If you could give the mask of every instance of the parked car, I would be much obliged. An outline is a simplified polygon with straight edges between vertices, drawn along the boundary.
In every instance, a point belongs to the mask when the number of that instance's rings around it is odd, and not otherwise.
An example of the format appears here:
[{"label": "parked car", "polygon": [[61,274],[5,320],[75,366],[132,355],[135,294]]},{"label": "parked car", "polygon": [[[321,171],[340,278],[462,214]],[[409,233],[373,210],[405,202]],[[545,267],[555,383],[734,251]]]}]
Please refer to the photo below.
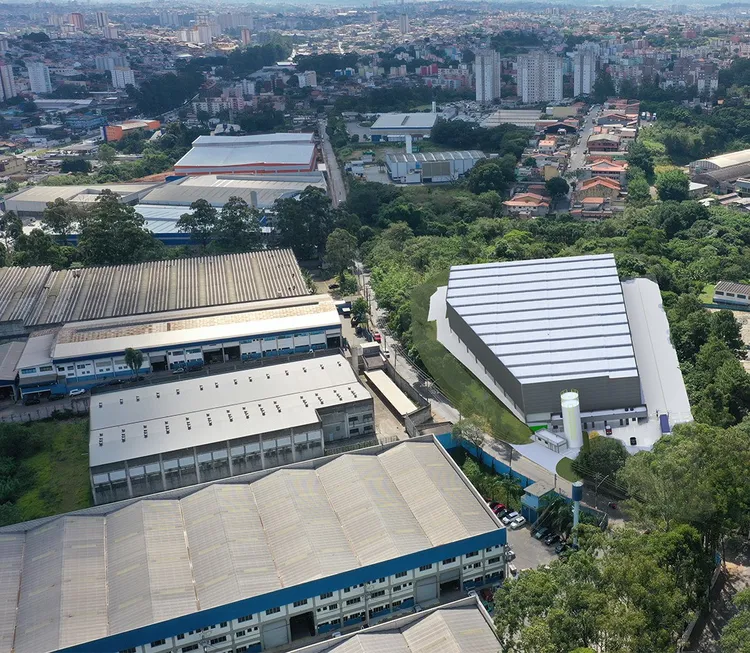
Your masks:
[{"label": "parked car", "polygon": [[537,530],[534,534],[535,539],[540,540],[540,541],[547,536],[550,531],[550,529],[546,527],[542,527],[538,529]]},{"label": "parked car", "polygon": [[568,549],[568,545],[564,542],[559,542],[555,548],[554,550],[557,555],[561,555],[563,553]]},{"label": "parked car", "polygon": [[80,388],[76,388],[69,391],[69,395],[70,397],[74,397],[83,395],[87,392],[86,389]]},{"label": "parked car", "polygon": [[503,510],[496,513],[496,516],[502,521],[503,518],[512,512],[512,511],[507,508]]},{"label": "parked car", "polygon": [[179,374],[183,373],[187,371],[185,367],[176,367],[171,370],[172,375],[173,374]]},{"label": "parked car", "polygon": [[551,533],[545,537],[544,542],[545,545],[550,546],[560,541],[561,539],[560,535],[553,533]]},{"label": "parked car", "polygon": [[508,572],[509,576],[516,577],[518,576],[518,571],[515,565],[509,562],[508,567]]},{"label": "parked car", "polygon": [[25,406],[39,404],[41,400],[40,399],[37,393],[34,395],[28,395],[23,398],[23,403]]},{"label": "parked car", "polygon": [[613,433],[612,427],[608,425],[608,426],[605,427],[605,433],[607,436],[611,436]]},{"label": "parked car", "polygon": [[514,551],[512,549],[508,549],[505,553],[505,557],[507,561],[511,561],[515,559],[516,555]]},{"label": "parked car", "polygon": [[508,525],[520,515],[516,511],[512,511],[501,518],[501,522],[505,525],[507,526]]},{"label": "parked car", "polygon": [[65,394],[63,393],[50,393],[48,397],[47,397],[49,401],[52,401],[61,399],[65,398]]},{"label": "parked car", "polygon": [[510,529],[515,530],[522,528],[526,523],[526,519],[522,516],[517,516],[510,524]]},{"label": "parked car", "polygon": [[380,343],[382,342],[382,337],[380,333],[376,331],[376,332],[373,333],[373,339],[375,342]]},{"label": "parked car", "polygon": [[335,290],[339,288],[339,284],[337,283],[331,283],[333,284],[329,284],[328,289],[331,290]]},{"label": "parked car", "polygon": [[492,511],[497,515],[507,510],[506,506],[501,503],[497,503],[493,506],[491,506]]}]

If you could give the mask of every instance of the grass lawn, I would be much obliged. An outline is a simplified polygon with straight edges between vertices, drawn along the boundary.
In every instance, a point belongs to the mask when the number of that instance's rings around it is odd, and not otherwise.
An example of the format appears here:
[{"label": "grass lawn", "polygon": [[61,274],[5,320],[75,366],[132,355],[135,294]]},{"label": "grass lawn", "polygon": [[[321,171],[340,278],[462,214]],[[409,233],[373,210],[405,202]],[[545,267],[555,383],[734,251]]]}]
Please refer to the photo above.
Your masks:
[{"label": "grass lawn", "polygon": [[63,421],[49,420],[34,422],[22,427],[43,440],[42,449],[30,457],[21,461],[20,473],[28,481],[28,486],[15,503],[23,521],[93,506],[90,489],[88,459],[88,419],[72,419]]},{"label": "grass lawn", "polygon": [[556,473],[563,478],[571,482],[574,482],[582,478],[572,469],[572,460],[568,458],[563,458],[558,462],[556,469]]},{"label": "grass lawn", "polygon": [[700,301],[705,304],[713,304],[713,297],[715,288],[715,284],[707,284],[704,288],[700,296]]},{"label": "grass lawn", "polygon": [[530,443],[530,429],[517,419],[500,401],[449,352],[436,340],[436,325],[427,321],[430,298],[437,288],[447,283],[448,271],[438,275],[415,289],[412,295],[412,333],[414,343],[425,366],[441,390],[451,401],[463,416],[476,416],[485,418],[489,423],[494,437],[512,443]]}]

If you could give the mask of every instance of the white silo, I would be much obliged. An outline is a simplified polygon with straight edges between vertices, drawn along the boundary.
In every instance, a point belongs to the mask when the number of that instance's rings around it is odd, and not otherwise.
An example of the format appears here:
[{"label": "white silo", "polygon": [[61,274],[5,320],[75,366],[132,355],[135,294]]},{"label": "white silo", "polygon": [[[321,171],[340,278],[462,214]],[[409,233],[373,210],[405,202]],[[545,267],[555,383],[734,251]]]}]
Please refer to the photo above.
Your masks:
[{"label": "white silo", "polygon": [[571,449],[580,448],[583,446],[579,396],[577,391],[566,391],[561,393],[561,409],[563,421],[563,428],[568,441],[568,445]]}]

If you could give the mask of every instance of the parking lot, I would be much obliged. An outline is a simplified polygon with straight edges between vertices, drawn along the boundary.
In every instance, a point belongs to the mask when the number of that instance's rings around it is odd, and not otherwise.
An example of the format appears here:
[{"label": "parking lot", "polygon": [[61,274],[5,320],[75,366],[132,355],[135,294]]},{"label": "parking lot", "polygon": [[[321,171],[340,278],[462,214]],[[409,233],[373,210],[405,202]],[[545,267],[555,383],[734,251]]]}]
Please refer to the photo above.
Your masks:
[{"label": "parking lot", "polygon": [[531,534],[530,528],[527,526],[518,530],[507,529],[507,541],[516,555],[516,557],[512,562],[519,571],[548,564],[553,560],[557,559],[554,549],[554,545],[549,547],[544,545],[544,543],[535,539]]}]

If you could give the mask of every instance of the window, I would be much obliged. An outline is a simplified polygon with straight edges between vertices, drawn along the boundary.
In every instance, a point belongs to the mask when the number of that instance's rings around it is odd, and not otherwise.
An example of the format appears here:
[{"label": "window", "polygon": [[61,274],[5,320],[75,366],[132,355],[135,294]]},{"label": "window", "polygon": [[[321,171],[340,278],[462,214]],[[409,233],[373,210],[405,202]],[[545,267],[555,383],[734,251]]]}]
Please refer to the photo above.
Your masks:
[{"label": "window", "polygon": [[333,597],[333,593],[332,592],[329,592],[322,594],[318,597],[322,600],[327,599]]},{"label": "window", "polygon": [[424,565],[419,567],[419,571],[426,571],[432,569],[433,565],[431,564],[427,564],[429,565]]},{"label": "window", "polygon": [[253,614],[241,617],[240,616],[237,620],[238,623],[242,623],[253,620]]},{"label": "window", "polygon": [[223,635],[218,637],[210,639],[210,645],[216,645],[223,642],[227,641],[227,635]]},{"label": "window", "polygon": [[192,644],[182,648],[181,651],[183,653],[189,653],[187,652],[198,650],[199,646],[198,644]]},{"label": "window", "polygon": [[176,637],[177,640],[181,640],[185,638],[185,635],[183,634],[178,634]]},{"label": "window", "polygon": [[276,608],[272,608],[265,611],[265,614],[268,615],[279,613],[281,610],[281,608],[279,607],[274,607]]},{"label": "window", "polygon": [[496,557],[495,557],[488,559],[487,563],[490,564],[494,564],[499,562],[500,561],[500,557],[498,556]]},{"label": "window", "polygon": [[338,603],[332,603],[328,605],[327,608],[330,611],[337,610],[339,606],[338,607]]},{"label": "window", "polygon": [[21,374],[23,375],[32,374],[36,373],[36,368],[26,368],[21,370]]},{"label": "window", "polygon": [[474,557],[478,555],[478,551],[468,553],[465,557],[467,558],[471,558]]},{"label": "window", "polygon": [[442,561],[442,564],[450,564],[456,562],[456,558],[455,557],[451,557]]},{"label": "window", "polygon": [[248,650],[248,646],[242,646],[235,649],[237,653],[246,653]]},{"label": "window", "polygon": [[221,628],[226,628],[228,624],[228,622],[224,621],[226,622],[221,622],[219,626]]},{"label": "window", "polygon": [[396,574],[395,573],[395,578],[402,578],[407,576],[408,572],[400,572]]},{"label": "window", "polygon": [[134,647],[133,647],[120,651],[120,653],[136,653],[136,648]]},{"label": "window", "polygon": [[347,600],[345,604],[347,606],[359,603],[361,602],[361,597],[355,597],[355,598]]},{"label": "window", "polygon": [[380,591],[372,592],[369,598],[373,599],[385,595],[385,590],[378,590]]},{"label": "window", "polygon": [[392,587],[392,592],[397,592],[401,590],[402,588],[402,586],[401,585],[397,585]]},{"label": "window", "polygon": [[85,364],[77,364],[76,367],[77,369],[82,370],[86,369],[87,365]]},{"label": "window", "polygon": [[300,607],[308,604],[308,600],[306,599],[303,600],[297,601],[293,603],[293,607]]},{"label": "window", "polygon": [[246,632],[245,630],[235,631],[235,638],[245,637]]},{"label": "window", "polygon": [[345,592],[343,593],[349,593],[351,591],[351,587],[345,587],[343,591]]},{"label": "window", "polygon": [[150,643],[150,648],[154,648],[165,645],[166,641],[165,639],[161,639]]}]

